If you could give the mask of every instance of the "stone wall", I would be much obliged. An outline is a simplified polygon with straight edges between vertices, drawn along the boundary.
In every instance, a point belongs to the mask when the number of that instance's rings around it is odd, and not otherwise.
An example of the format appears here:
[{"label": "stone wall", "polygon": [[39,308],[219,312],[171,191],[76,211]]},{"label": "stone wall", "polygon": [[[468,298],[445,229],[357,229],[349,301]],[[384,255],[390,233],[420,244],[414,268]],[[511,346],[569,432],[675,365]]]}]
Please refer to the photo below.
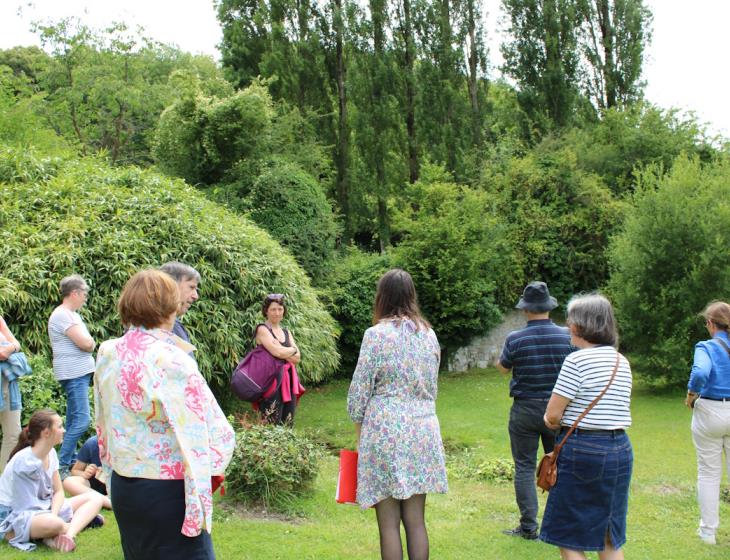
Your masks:
[{"label": "stone wall", "polygon": [[511,331],[523,328],[526,324],[525,314],[520,310],[511,310],[505,314],[502,323],[485,335],[473,338],[470,344],[450,353],[447,367],[448,371],[462,372],[472,368],[484,368],[494,366],[498,360],[506,337]]}]

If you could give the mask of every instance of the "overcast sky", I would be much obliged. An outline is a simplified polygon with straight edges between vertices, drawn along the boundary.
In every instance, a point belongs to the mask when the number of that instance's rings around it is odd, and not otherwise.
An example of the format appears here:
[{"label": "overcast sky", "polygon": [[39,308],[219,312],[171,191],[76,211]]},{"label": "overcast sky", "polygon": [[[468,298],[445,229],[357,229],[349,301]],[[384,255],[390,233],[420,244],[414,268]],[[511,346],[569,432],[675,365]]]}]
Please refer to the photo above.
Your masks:
[{"label": "overcast sky", "polygon": [[[730,15],[730,0],[646,0],[654,15],[653,38],[645,68],[646,98],[663,108],[675,107],[696,112],[701,121],[709,123],[710,129],[730,137],[730,103],[726,97],[730,88],[730,77],[725,59],[730,51],[730,35],[726,30]],[[166,43],[173,43],[190,52],[209,54],[218,59],[217,45],[222,36],[211,0],[36,0],[30,5],[13,0],[0,0],[0,48],[22,45],[38,44],[38,39],[29,30],[31,20],[77,15],[90,27],[102,27],[116,20],[145,27],[147,36]],[[489,34],[491,74],[496,77],[501,58],[499,54],[500,0],[484,0],[487,13],[487,29]],[[17,14],[19,6],[23,6],[21,16]]]}]

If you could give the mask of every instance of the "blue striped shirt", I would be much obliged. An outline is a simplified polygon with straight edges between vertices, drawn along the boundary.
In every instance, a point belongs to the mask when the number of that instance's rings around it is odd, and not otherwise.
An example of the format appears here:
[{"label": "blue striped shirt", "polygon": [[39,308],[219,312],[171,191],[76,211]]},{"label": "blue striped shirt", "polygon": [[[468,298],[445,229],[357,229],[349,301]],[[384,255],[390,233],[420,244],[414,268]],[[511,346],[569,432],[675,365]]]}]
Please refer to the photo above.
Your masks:
[{"label": "blue striped shirt", "polygon": [[517,398],[550,398],[553,389],[565,357],[574,350],[570,342],[570,336],[568,328],[556,326],[550,319],[530,320],[525,328],[511,332],[507,337],[499,361],[502,366],[513,371],[510,386],[510,396]]}]

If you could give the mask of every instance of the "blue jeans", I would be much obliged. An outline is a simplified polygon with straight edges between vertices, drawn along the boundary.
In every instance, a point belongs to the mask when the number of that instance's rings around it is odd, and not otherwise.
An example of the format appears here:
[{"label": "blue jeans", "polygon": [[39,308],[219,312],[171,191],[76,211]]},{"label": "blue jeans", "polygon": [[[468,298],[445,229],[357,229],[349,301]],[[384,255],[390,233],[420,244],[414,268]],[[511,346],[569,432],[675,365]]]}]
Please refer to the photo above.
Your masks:
[{"label": "blue jeans", "polygon": [[524,532],[534,533],[538,527],[537,521],[538,503],[535,474],[538,448],[541,441],[545,453],[551,452],[554,448],[556,432],[547,428],[543,418],[547,404],[549,399],[515,399],[511,408],[509,423],[509,433],[512,454],[515,466],[515,475],[514,484],[517,504],[520,511],[520,526]]},{"label": "blue jeans", "polygon": [[90,422],[90,408],[88,395],[92,372],[76,378],[59,381],[66,394],[67,399],[66,420],[66,430],[59,454],[59,468],[72,466],[75,461],[77,444],[80,438],[87,432]]}]

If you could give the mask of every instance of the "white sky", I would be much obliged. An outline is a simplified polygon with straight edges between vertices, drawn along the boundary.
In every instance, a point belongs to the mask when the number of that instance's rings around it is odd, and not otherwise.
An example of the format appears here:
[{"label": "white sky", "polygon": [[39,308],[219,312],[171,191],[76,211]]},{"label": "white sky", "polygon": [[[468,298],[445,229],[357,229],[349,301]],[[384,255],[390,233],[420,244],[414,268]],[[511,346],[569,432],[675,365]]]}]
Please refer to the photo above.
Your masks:
[{"label": "white sky", "polygon": [[[711,131],[730,137],[730,102],[726,99],[730,86],[730,77],[725,59],[730,52],[730,35],[725,31],[730,17],[730,2],[721,0],[645,0],[654,14],[653,39],[645,66],[646,98],[663,108],[674,107],[694,111],[703,122],[707,122]],[[218,59],[217,45],[221,36],[212,0],[35,0],[31,5],[14,0],[0,0],[0,48],[38,44],[38,39],[29,30],[31,20],[55,18],[73,15],[78,16],[89,26],[99,28],[115,21],[144,26],[147,35],[159,41],[175,44],[188,52],[209,54]],[[501,61],[499,52],[500,0],[484,0],[487,13],[487,29],[490,36],[490,67],[494,76]],[[22,5],[22,15],[16,13]]]}]

